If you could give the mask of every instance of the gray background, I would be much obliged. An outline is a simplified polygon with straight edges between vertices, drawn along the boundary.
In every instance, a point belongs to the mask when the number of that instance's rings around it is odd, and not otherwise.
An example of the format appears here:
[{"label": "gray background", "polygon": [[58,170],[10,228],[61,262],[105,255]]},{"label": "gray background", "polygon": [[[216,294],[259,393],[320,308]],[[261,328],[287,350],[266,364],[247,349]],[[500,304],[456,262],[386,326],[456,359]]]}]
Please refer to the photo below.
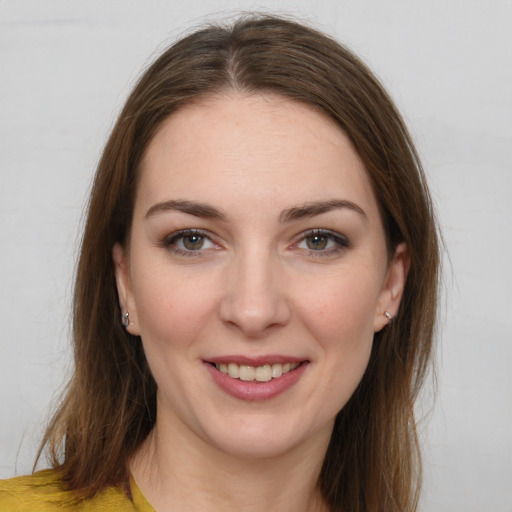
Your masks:
[{"label": "gray background", "polygon": [[0,0],[0,407],[0,478],[28,472],[50,407],[70,370],[69,309],[74,261],[85,201],[95,165],[113,121],[142,66],[169,42],[194,25],[243,10],[260,10],[292,13],[333,34],[357,52],[378,74],[404,113],[427,169],[446,242],[444,291],[439,333],[439,384],[434,408],[430,387],[418,409],[425,418],[420,427],[425,457],[425,482],[422,512],[512,512],[512,198],[512,0],[337,0],[274,2],[228,1]]}]

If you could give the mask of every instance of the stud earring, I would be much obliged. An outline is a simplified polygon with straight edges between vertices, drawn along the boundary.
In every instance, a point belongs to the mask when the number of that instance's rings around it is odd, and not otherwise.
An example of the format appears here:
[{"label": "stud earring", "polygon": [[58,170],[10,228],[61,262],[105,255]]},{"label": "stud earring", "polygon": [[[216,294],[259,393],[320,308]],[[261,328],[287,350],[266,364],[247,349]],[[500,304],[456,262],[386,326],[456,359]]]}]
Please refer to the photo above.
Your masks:
[{"label": "stud earring", "polygon": [[393,319],[393,317],[387,310],[386,312],[385,310],[384,315],[388,320],[388,324],[392,324],[391,323]]},{"label": "stud earring", "polygon": [[128,311],[122,315],[122,323],[125,328],[127,328],[130,324],[129,316],[129,312]]}]

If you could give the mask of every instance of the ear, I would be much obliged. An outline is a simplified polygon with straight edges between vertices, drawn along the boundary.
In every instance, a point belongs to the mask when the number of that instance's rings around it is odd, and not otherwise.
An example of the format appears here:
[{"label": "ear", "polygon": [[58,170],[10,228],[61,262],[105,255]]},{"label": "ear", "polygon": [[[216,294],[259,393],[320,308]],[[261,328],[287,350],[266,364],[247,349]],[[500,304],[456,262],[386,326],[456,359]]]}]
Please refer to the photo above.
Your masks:
[{"label": "ear", "polygon": [[384,282],[384,284],[378,299],[374,322],[374,331],[377,332],[383,329],[390,321],[385,314],[387,311],[393,318],[397,315],[404,289],[410,265],[410,258],[407,247],[405,243],[400,243],[396,248],[392,259],[389,264]]},{"label": "ear", "polygon": [[125,249],[120,243],[116,243],[113,248],[112,253],[115,271],[116,283],[120,307],[120,315],[122,316],[128,312],[129,314],[129,324],[125,329],[131,334],[136,335],[140,335],[139,324],[137,316],[137,311],[132,290],[131,278],[129,268],[128,260]]}]

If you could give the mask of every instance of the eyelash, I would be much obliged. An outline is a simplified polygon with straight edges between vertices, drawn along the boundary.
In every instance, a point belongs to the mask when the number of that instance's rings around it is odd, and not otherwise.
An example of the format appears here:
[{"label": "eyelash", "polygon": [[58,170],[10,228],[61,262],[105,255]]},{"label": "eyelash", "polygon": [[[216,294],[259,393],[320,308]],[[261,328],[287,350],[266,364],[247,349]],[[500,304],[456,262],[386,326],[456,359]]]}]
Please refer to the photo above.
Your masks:
[{"label": "eyelash", "polygon": [[[350,244],[347,238],[339,233],[324,229],[313,229],[301,234],[295,243],[291,246],[295,249],[301,249],[307,251],[308,255],[315,257],[325,257],[333,255],[350,247]],[[188,237],[195,236],[199,237],[217,247],[220,247],[212,238],[209,233],[199,229],[186,229],[174,233],[164,239],[160,244],[174,253],[180,256],[192,257],[197,256],[202,256],[205,251],[202,246],[196,250],[190,249],[182,249],[177,246],[178,242]],[[299,245],[304,242],[310,237],[316,236],[327,238],[327,244],[332,241],[335,245],[331,247],[319,249],[314,249],[300,248]]]},{"label": "eyelash", "polygon": [[201,238],[206,241],[208,241],[215,246],[219,246],[212,239],[211,235],[204,231],[197,229],[185,229],[172,234],[164,239],[160,244],[179,256],[193,257],[194,256],[201,256],[205,249],[200,248],[196,250],[191,249],[185,250],[177,247],[177,243],[188,236],[196,236]]},{"label": "eyelash", "polygon": [[308,252],[310,256],[317,257],[325,257],[334,255],[350,247],[349,240],[344,236],[336,232],[324,229],[313,229],[301,234],[299,239],[294,245],[297,249],[300,243],[307,241],[309,237],[319,236],[317,237],[325,237],[327,240],[327,244],[332,241],[335,245],[331,247],[324,249],[303,249]]}]

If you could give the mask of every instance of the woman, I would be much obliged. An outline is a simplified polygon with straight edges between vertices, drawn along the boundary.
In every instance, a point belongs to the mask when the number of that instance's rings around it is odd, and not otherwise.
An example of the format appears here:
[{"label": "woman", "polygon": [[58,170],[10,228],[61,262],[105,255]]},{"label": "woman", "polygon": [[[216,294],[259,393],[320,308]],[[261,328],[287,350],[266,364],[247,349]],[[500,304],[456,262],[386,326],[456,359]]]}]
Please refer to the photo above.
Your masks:
[{"label": "woman", "polygon": [[435,221],[421,166],[400,115],[369,70],[350,52],[322,34],[291,21],[265,16],[244,18],[228,28],[211,26],[178,41],[149,67],[131,94],[112,132],[96,174],[76,279],[74,309],[75,370],[65,397],[42,442],[51,455],[53,469],[0,483],[0,510],[96,510],[100,509],[173,510],[415,511],[421,474],[413,405],[429,365],[437,294],[438,248]]}]

